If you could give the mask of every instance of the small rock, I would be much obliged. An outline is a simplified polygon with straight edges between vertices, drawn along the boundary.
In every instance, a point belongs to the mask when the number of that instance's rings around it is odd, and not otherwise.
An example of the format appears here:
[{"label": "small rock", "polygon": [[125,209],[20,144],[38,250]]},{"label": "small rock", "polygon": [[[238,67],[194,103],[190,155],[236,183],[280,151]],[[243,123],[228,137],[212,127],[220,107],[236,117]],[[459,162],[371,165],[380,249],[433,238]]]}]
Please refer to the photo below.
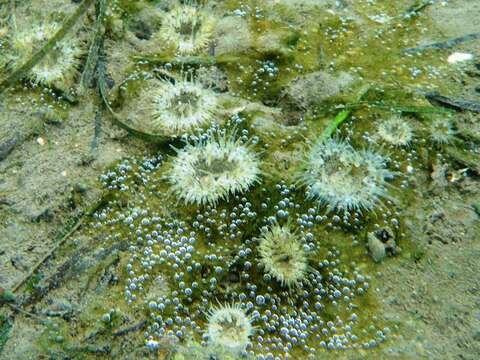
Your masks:
[{"label": "small rock", "polygon": [[473,55],[469,53],[465,53],[455,52],[456,53],[452,53],[448,58],[447,61],[452,64],[459,62],[461,62],[468,61],[473,59]]},{"label": "small rock", "polygon": [[74,312],[74,308],[73,307],[68,301],[64,300],[57,300],[52,303],[48,308],[43,311],[43,314],[50,317],[59,317],[63,318],[67,320],[71,318]]},{"label": "small rock", "polygon": [[395,239],[395,235],[393,231],[390,227],[387,226],[375,232],[375,236],[384,244],[385,248],[386,251],[388,255],[394,256],[398,254],[400,250],[397,246]]},{"label": "small rock", "polygon": [[448,186],[448,182],[447,178],[448,172],[448,166],[447,164],[443,164],[437,161],[433,166],[433,170],[430,175],[430,176],[432,180],[432,190],[436,190],[438,191],[442,190]]},{"label": "small rock", "polygon": [[41,221],[50,222],[52,221],[54,217],[54,213],[51,209],[47,208],[37,215],[33,216],[31,221],[37,223]]},{"label": "small rock", "polygon": [[327,72],[321,71],[317,71],[304,76],[298,77],[291,82],[286,88],[284,92],[285,100],[296,108],[301,109],[307,109],[318,104],[331,97],[338,95],[348,89],[352,85],[355,80],[350,74],[343,72],[333,75]]},{"label": "small rock", "polygon": [[368,246],[369,252],[372,258],[375,262],[379,262],[383,260],[383,259],[386,255],[386,251],[385,244],[380,240],[377,237],[374,233],[368,233]]},{"label": "small rock", "polygon": [[288,32],[281,32],[267,31],[262,34],[257,40],[256,47],[260,53],[272,56],[277,56],[280,58],[284,58],[289,56],[289,50],[286,45],[289,34]]},{"label": "small rock", "polygon": [[83,194],[88,190],[88,185],[84,184],[86,183],[79,182],[74,185],[74,190],[76,193]]},{"label": "small rock", "polygon": [[229,55],[242,53],[253,47],[254,42],[252,34],[249,31],[249,25],[247,21],[239,17],[233,16],[228,16],[221,19],[217,24],[215,31],[215,55]]},{"label": "small rock", "polygon": [[28,266],[23,256],[19,254],[18,254],[10,258],[10,262],[14,268],[19,270],[26,271],[28,270]]},{"label": "small rock", "polygon": [[15,134],[5,142],[0,144],[0,161],[4,160],[10,153],[13,149],[20,139],[20,138],[19,134]]},{"label": "small rock", "polygon": [[56,111],[50,108],[45,108],[47,109],[43,109],[36,113],[46,124],[53,125],[58,125],[56,126],[63,124],[66,120],[66,116],[65,114],[58,111]]},{"label": "small rock", "polygon": [[108,134],[108,137],[113,140],[121,140],[127,137],[129,133],[125,130],[121,128],[115,127],[110,130]]},{"label": "small rock", "polygon": [[113,18],[113,19],[110,24],[110,29],[113,36],[117,39],[121,39],[124,37],[125,31],[125,24],[123,20],[119,18]]},{"label": "small rock", "polygon": [[0,304],[8,303],[12,303],[15,302],[16,298],[16,297],[11,291],[1,288],[0,289]]},{"label": "small rock", "polygon": [[148,24],[142,20],[138,20],[131,23],[130,24],[130,30],[134,33],[136,37],[142,40],[146,40],[150,39],[152,35],[152,31]]}]

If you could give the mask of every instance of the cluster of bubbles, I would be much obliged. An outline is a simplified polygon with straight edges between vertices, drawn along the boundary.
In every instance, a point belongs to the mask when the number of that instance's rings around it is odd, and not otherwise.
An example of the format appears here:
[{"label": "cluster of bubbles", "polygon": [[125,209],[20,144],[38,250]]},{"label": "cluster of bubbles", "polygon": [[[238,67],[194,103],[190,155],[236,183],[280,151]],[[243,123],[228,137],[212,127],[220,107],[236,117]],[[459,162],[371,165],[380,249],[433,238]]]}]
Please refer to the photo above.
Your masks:
[{"label": "cluster of bubbles", "polygon": [[275,81],[278,76],[280,71],[273,61],[270,60],[264,61],[257,60],[258,69],[254,72],[252,81],[251,82],[252,95],[256,96],[257,92],[266,91],[270,84],[270,82]]},{"label": "cluster of bubbles", "polygon": [[[143,308],[150,321],[145,336],[148,347],[156,350],[167,337],[176,341],[196,339],[208,350],[220,346],[236,356],[249,355],[259,359],[294,358],[300,354],[316,354],[320,349],[337,350],[374,347],[386,339],[389,329],[379,329],[370,322],[368,327],[359,324],[363,294],[369,289],[369,277],[364,275],[356,263],[344,263],[339,249],[322,244],[328,236],[329,218],[314,204],[309,205],[302,192],[292,185],[281,182],[256,186],[243,194],[233,191],[228,201],[200,204],[191,208],[161,209],[157,187],[167,181],[159,175],[167,165],[159,158],[139,160],[126,160],[102,177],[103,185],[117,195],[116,200],[96,214],[96,226],[107,230],[108,236],[129,238],[131,256],[126,266],[127,276],[124,289],[125,300],[131,306]],[[130,199],[125,206],[122,196]],[[180,161],[180,157],[174,157],[170,162]],[[227,165],[221,172],[230,173]],[[201,149],[202,145],[190,145]]]}]

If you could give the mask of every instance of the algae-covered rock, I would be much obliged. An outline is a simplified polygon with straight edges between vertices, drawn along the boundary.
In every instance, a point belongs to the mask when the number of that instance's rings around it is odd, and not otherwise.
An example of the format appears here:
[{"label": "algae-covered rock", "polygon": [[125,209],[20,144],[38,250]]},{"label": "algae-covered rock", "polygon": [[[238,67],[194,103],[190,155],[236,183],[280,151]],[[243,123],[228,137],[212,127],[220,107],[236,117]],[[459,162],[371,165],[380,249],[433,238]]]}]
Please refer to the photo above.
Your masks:
[{"label": "algae-covered rock", "polygon": [[198,69],[196,73],[197,79],[201,84],[207,88],[213,89],[222,92],[226,92],[228,89],[228,79],[226,73],[217,67],[213,66],[206,66]]},{"label": "algae-covered rock", "polygon": [[290,33],[286,31],[267,31],[258,37],[257,42],[257,51],[263,54],[271,56],[276,56],[282,58],[288,57],[289,50],[287,46],[287,41],[288,43]]},{"label": "algae-covered rock", "polygon": [[253,37],[249,29],[249,24],[245,19],[235,16],[228,16],[221,19],[217,24],[215,30],[215,54],[217,55],[236,54],[245,52],[253,47],[254,41]]},{"label": "algae-covered rock", "polygon": [[331,97],[338,95],[343,92],[351,86],[355,79],[349,74],[344,72],[335,75],[322,71],[317,71],[295,79],[286,87],[284,94],[287,100],[298,108],[306,109],[323,101]]},{"label": "algae-covered rock", "polygon": [[386,249],[384,243],[378,239],[374,233],[370,233],[367,235],[368,241],[368,246],[369,252],[372,258],[375,262],[381,262],[386,255]]}]

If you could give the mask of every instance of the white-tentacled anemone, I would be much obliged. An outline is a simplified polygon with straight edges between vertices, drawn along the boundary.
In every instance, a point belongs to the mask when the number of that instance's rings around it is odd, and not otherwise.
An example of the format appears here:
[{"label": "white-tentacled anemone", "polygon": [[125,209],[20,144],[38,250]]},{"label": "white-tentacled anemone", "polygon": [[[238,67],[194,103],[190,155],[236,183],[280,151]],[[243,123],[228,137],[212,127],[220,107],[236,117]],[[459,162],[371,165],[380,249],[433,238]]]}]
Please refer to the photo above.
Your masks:
[{"label": "white-tentacled anemone", "polygon": [[249,189],[253,184],[259,181],[260,171],[260,163],[258,156],[250,146],[235,139],[233,135],[212,135],[206,140],[200,140],[188,144],[183,148],[177,151],[177,156],[172,159],[172,163],[167,177],[172,186],[171,191],[179,198],[183,200],[188,204],[193,203],[200,205],[208,204],[212,205],[217,203],[220,199],[226,199],[229,195],[242,193]]},{"label": "white-tentacled anemone", "polygon": [[387,180],[393,177],[394,173],[386,168],[386,161],[384,157],[370,150],[355,150],[351,145],[344,142],[330,139],[324,142],[319,142],[312,146],[304,163],[304,168],[300,176],[300,182],[307,187],[307,197],[319,200],[320,205],[325,205],[329,211],[370,211],[381,205],[382,199],[389,198]]}]

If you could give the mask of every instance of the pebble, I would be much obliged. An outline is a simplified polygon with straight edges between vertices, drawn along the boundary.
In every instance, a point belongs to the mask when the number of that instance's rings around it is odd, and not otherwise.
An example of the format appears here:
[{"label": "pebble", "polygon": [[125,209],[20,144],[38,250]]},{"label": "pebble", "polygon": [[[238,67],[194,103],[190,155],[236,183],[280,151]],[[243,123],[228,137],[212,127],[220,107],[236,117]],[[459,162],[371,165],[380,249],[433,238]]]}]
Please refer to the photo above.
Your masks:
[{"label": "pebble", "polygon": [[372,258],[375,262],[381,262],[386,255],[386,251],[385,246],[374,234],[375,233],[369,233],[368,236],[368,246],[369,252]]}]

